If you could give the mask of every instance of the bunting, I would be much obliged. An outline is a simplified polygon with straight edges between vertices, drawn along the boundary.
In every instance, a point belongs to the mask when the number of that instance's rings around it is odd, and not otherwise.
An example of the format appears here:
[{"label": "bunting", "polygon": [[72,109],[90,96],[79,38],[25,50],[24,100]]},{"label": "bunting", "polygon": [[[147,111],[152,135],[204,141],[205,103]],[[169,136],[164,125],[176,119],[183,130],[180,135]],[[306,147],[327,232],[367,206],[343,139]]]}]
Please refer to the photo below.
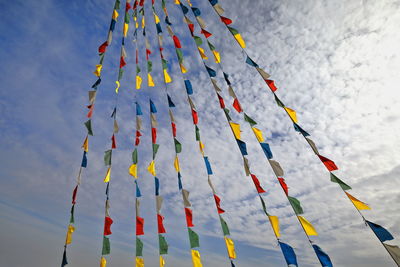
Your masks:
[{"label": "bunting", "polygon": [[[261,193],[265,192],[261,187],[259,181],[255,175],[251,173],[247,158],[245,156],[248,154],[245,142],[240,137],[240,126],[238,123],[234,123],[229,115],[229,109],[220,104],[223,97],[215,90],[221,109],[223,109],[225,116],[238,145],[238,147],[242,155],[244,162],[246,162],[245,167],[246,175],[250,174],[258,194],[262,203],[263,208],[266,214],[269,215],[266,211],[265,202],[260,194]],[[273,156],[269,144],[265,143],[261,130],[254,127],[257,123],[247,115],[244,112],[244,118],[250,125],[256,138],[270,163]],[[228,88],[229,94],[234,100],[232,105],[238,113],[242,113],[243,110],[230,82],[228,74],[224,72],[223,68],[221,63],[218,63],[223,73]],[[312,235],[318,235],[311,223],[301,216],[297,216],[300,223],[308,239],[311,247],[313,243],[308,236]],[[300,203],[296,198],[287,195],[287,187],[283,189],[292,207],[294,212],[298,215],[303,213]],[[278,162],[276,162],[275,166],[271,165],[272,168],[277,176],[277,180],[279,181],[279,176],[283,176],[283,171]],[[206,70],[208,72],[211,81],[215,88],[216,81],[212,79],[217,75],[215,71],[206,65],[203,59]],[[269,221],[277,239],[279,241],[276,229],[276,221],[272,221],[269,217]],[[237,37],[238,32],[232,28],[228,27],[230,30],[234,31],[235,38],[240,38],[240,43],[244,49],[245,44],[241,37]],[[248,56],[247,63],[258,68],[258,65],[252,60]],[[211,44],[210,40],[208,38],[207,42],[211,51],[216,50],[215,46]],[[184,10],[187,9],[180,1],[180,6],[186,21],[186,15]],[[199,24],[200,28],[204,29],[203,25]],[[193,34],[191,30],[193,39],[195,39]],[[224,18],[226,22],[228,18]]]},{"label": "bunting", "polygon": [[[84,139],[82,146],[83,151],[83,155],[81,163],[77,177],[77,181],[72,193],[72,205],[70,211],[70,216],[69,223],[67,227],[67,231],[66,238],[64,246],[62,259],[61,266],[65,266],[68,264],[67,255],[67,249],[68,245],[72,243],[72,236],[75,229],[74,222],[75,224],[75,218],[74,214],[75,210],[75,206],[77,202],[77,195],[79,187],[81,181],[82,169],[87,167],[88,162],[89,144],[89,136],[93,136],[92,121],[93,114],[94,110],[97,91],[98,87],[101,82],[101,74],[103,67],[103,63],[106,52],[107,47],[111,44],[112,40],[112,36],[115,26],[117,19],[118,9],[119,11],[120,0],[115,0],[113,8],[112,16],[110,25],[106,41],[100,45],[98,49],[99,55],[99,63],[96,65],[93,73],[97,78],[93,85],[90,87],[94,90],[88,90],[89,100],[89,104],[86,106],[89,110],[87,114],[87,118],[90,119],[84,123],[87,133]],[[105,258],[104,260],[101,262],[105,262]]]}]

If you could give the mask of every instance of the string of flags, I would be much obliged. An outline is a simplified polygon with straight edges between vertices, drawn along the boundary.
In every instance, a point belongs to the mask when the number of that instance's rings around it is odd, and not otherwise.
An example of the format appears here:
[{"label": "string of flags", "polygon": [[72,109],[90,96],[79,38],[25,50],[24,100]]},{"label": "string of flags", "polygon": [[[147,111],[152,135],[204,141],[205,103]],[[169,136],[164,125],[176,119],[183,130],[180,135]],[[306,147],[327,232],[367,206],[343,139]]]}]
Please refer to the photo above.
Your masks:
[{"label": "string of flags", "polygon": [[[224,12],[223,8],[219,5],[218,0],[208,0],[217,14],[220,18],[223,25],[224,23],[246,56],[245,62],[256,69],[258,73],[265,82],[273,94],[276,102],[279,107],[283,108],[288,117],[293,123],[295,131],[300,133],[311,149],[328,171],[330,174],[330,178],[331,182],[336,183],[340,186],[342,190],[355,207],[365,223],[373,232],[391,257],[396,264],[400,265],[400,247],[386,244],[382,240],[376,230],[369,221],[365,219],[364,215],[359,211],[364,210],[370,210],[370,207],[347,192],[347,190],[353,189],[335,175],[332,171],[339,170],[335,163],[335,162],[320,154],[314,142],[310,137],[310,134],[299,125],[296,111],[294,109],[287,107],[277,95],[276,91],[278,90],[274,80],[270,79],[270,75],[262,69],[259,66],[255,61],[250,58],[246,50],[245,51],[246,46],[244,41],[237,30],[229,26],[232,22],[232,20],[222,16]],[[379,229],[383,229],[391,235],[386,229],[379,225]],[[394,239],[392,238],[387,240]],[[317,252],[316,247],[315,250]]]},{"label": "string of flags", "polygon": [[[215,79],[217,73],[213,69],[206,65],[204,53],[201,53],[201,49],[198,49],[199,54],[210,77],[211,83],[217,88],[215,91],[217,97],[220,103],[220,107],[224,112],[227,122],[238,145],[244,162],[245,170],[246,175],[251,177],[255,186],[263,207],[265,213],[268,217],[278,243],[281,244],[279,237],[279,229],[278,218],[275,216],[271,216],[267,213],[265,203],[265,202],[260,194],[266,191],[262,188],[258,179],[250,170],[250,166],[246,157],[247,153],[246,143],[241,138],[241,133],[240,124],[233,122],[229,114],[229,109],[225,107],[223,98],[219,87]],[[311,245],[315,248],[313,243],[310,239],[310,235],[318,235],[311,223],[299,214],[303,214],[303,210],[300,204],[300,201],[293,197],[288,195],[288,188],[283,178],[283,171],[278,162],[273,160],[272,159],[272,153],[268,143],[264,142],[261,130],[252,127],[253,131],[263,150],[275,174],[277,179],[281,185],[289,202],[293,209]],[[200,48],[202,41],[201,37],[194,35],[194,24],[190,22],[186,15],[190,10],[180,2],[179,4],[184,16],[184,21],[188,24],[188,28],[196,44]],[[283,253],[288,265],[292,264],[297,266],[296,256],[293,250],[282,250]],[[229,75],[223,72],[231,96],[235,98],[233,106],[239,102],[229,80]],[[201,13],[200,9],[193,6],[188,0],[188,2],[197,22],[200,17]],[[205,33],[205,23],[198,23],[201,29],[203,34]],[[216,61],[222,69],[220,56]],[[209,49],[212,51],[216,51],[214,47],[208,39],[207,41],[214,49]],[[239,114],[243,111],[239,103],[240,110],[235,108]],[[321,262],[322,266],[328,266],[332,265],[329,259],[329,265],[325,265],[325,263]],[[210,37],[211,33],[207,31],[206,38]],[[318,258],[320,259],[319,253],[316,253]],[[290,247],[287,243],[285,247]],[[330,258],[324,253],[328,259]]]},{"label": "string of flags", "polygon": [[112,15],[112,17],[106,41],[100,46],[98,50],[99,54],[99,62],[95,68],[94,74],[97,78],[96,82],[90,87],[94,90],[88,90],[89,101],[87,117],[88,119],[84,124],[87,130],[87,133],[82,144],[83,154],[80,168],[78,173],[76,186],[74,188],[72,194],[72,204],[70,212],[70,217],[65,240],[62,259],[61,267],[68,265],[67,252],[67,248],[72,242],[72,237],[75,230],[75,215],[74,217],[75,210],[75,206],[77,202],[77,196],[79,187],[81,183],[82,168],[87,168],[88,163],[89,143],[89,136],[93,136],[92,121],[94,110],[98,86],[100,85],[101,81],[101,74],[102,66],[106,52],[106,48],[111,45],[112,39],[112,34],[114,30],[118,15],[118,11],[120,7],[120,0],[115,0]]},{"label": "string of flags", "polygon": [[[189,8],[179,0],[175,0],[175,4],[179,5],[192,38],[213,86],[220,107],[223,111],[230,129],[242,156],[245,173],[253,182],[263,210],[267,217],[276,239],[288,266],[298,266],[296,253],[292,246],[282,240],[278,217],[268,213],[266,202],[263,196],[266,192],[257,176],[252,172],[247,158],[248,152],[247,146],[241,135],[241,125],[234,121],[222,95],[222,91],[217,82],[217,72],[207,63],[208,57],[203,45],[203,37],[195,35],[195,24],[187,17],[188,11],[193,14],[215,62],[222,73],[230,96],[233,100],[231,105],[244,119],[249,125],[277,179],[297,219],[308,239],[321,265],[329,267],[333,265],[328,254],[309,238],[318,234],[314,227],[303,215],[303,208],[299,200],[289,194],[289,188],[284,178],[284,172],[278,161],[274,159],[271,147],[264,137],[256,121],[245,112],[234,90],[228,74],[224,71],[220,53],[210,39],[213,34],[206,29],[206,24],[201,15],[201,10],[193,5],[190,0],[186,0]],[[111,138],[111,148],[104,153],[106,193],[103,238],[100,266],[107,267],[107,258],[111,251],[110,240],[112,220],[109,211],[110,207],[109,196],[113,152],[117,147],[116,136],[119,130],[117,119],[118,95],[127,61],[125,42],[128,35],[130,20],[129,10],[132,9],[135,30],[133,34],[133,41],[135,45],[135,89],[141,89],[143,78],[139,62],[139,48],[137,40],[138,29],[141,24],[145,47],[147,78],[147,87],[155,87],[153,76],[153,63],[149,57],[152,53],[149,40],[146,33],[145,0],[135,0],[132,8],[130,0],[126,0],[122,31],[122,38],[115,92],[115,104],[111,117],[113,121],[113,130]],[[246,56],[245,62],[256,70],[273,93],[277,105],[282,108],[294,125],[294,129],[302,135],[314,153],[324,165],[330,174],[330,180],[340,186],[344,193],[354,206],[366,224],[372,231],[396,264],[400,267],[400,247],[386,243],[394,239],[390,232],[383,227],[366,219],[361,211],[370,209],[369,205],[356,198],[348,192],[352,188],[336,176],[333,172],[338,169],[335,162],[320,154],[309,134],[299,125],[296,111],[284,105],[277,95],[275,81],[246,53],[246,43],[238,30],[232,27],[233,21],[224,15],[224,10],[217,0],[208,0],[221,21],[227,28]],[[182,196],[183,208],[185,215],[193,267],[202,267],[200,249],[199,235],[194,231],[193,209],[189,199],[189,191],[184,188],[179,157],[183,147],[177,138],[177,126],[173,112],[175,105],[168,91],[167,85],[172,82],[169,72],[169,64],[164,55],[162,22],[156,13],[155,0],[151,0],[151,5],[158,43],[160,58],[172,135],[175,148],[175,158],[173,164],[177,174],[179,191]],[[207,171],[209,185],[213,195],[216,210],[218,214],[230,264],[234,267],[236,256],[235,245],[230,236],[229,228],[222,214],[226,212],[221,206],[221,198],[216,192],[211,179],[213,172],[209,158],[205,152],[205,146],[200,137],[199,115],[192,97],[194,91],[191,83],[187,76],[188,69],[185,65],[182,49],[184,44],[173,31],[165,0],[161,0],[161,6],[165,16],[164,23],[173,44],[179,65],[193,122],[196,140]],[[115,0],[112,13],[112,17],[106,41],[98,48],[100,61],[96,66],[94,73],[97,79],[89,92],[88,119],[84,124],[87,131],[82,147],[83,155],[76,184],[72,193],[72,203],[61,265],[63,267],[67,265],[67,246],[71,244],[75,226],[74,212],[83,168],[87,168],[89,147],[89,137],[93,135],[92,120],[98,85],[100,85],[105,53],[111,44],[114,30],[119,16],[120,0]],[[152,148],[152,160],[146,169],[154,178],[159,251],[159,266],[164,267],[166,263],[164,258],[168,253],[168,244],[165,237],[164,217],[161,212],[163,198],[160,194],[160,180],[156,174],[156,157],[159,147],[157,140],[157,108],[150,98],[150,117]],[[128,173],[135,178],[136,240],[135,267],[144,267],[143,244],[141,237],[144,233],[144,218],[140,217],[140,200],[142,195],[138,183],[138,150],[142,133],[142,110],[135,95],[136,121],[135,141],[131,164]]]}]

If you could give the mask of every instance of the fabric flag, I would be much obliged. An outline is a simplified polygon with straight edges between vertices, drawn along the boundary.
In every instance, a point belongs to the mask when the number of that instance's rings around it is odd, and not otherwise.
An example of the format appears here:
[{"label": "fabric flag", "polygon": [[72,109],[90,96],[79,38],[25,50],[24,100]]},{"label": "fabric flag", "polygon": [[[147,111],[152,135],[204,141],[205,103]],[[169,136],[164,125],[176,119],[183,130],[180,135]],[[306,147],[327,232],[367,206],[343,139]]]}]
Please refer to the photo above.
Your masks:
[{"label": "fabric flag", "polygon": [[250,174],[250,167],[248,161],[248,159],[247,158],[243,158],[244,161],[243,164],[246,176],[249,176]]},{"label": "fabric flag", "polygon": [[185,213],[186,217],[187,227],[194,227],[193,220],[193,214],[191,209],[187,208],[185,208]]},{"label": "fabric flag", "polygon": [[135,183],[136,185],[136,197],[141,197],[141,194],[140,189],[137,183]]},{"label": "fabric flag", "polygon": [[84,123],[87,129],[88,133],[88,135],[94,136],[93,135],[93,133],[91,124],[91,120],[90,119]]},{"label": "fabric flag", "polygon": [[176,171],[176,172],[180,172],[180,168],[179,161],[178,157],[176,155],[174,162],[174,167]]},{"label": "fabric flag", "polygon": [[298,124],[294,123],[294,129],[299,132],[304,136],[310,136],[310,134],[308,133],[299,126]]},{"label": "fabric flag", "polygon": [[139,257],[136,257],[136,266],[134,267],[144,267],[145,266],[144,263],[144,259]]},{"label": "fabric flag", "polygon": [[137,173],[137,164],[132,164],[129,169],[129,174],[134,177],[137,178],[138,178]]},{"label": "fabric flag", "polygon": [[328,255],[317,245],[313,244],[312,247],[313,245],[314,250],[317,255],[320,262],[323,267],[333,267],[333,265]]},{"label": "fabric flag", "polygon": [[106,152],[105,150],[104,157],[104,162],[105,166],[109,166],[111,165],[112,151],[113,150],[107,150]]},{"label": "fabric flag", "polygon": [[111,171],[111,167],[110,166],[107,170],[105,177],[103,181],[104,183],[108,183],[110,180]]},{"label": "fabric flag", "polygon": [[104,225],[104,236],[109,235],[113,234],[112,233],[111,228],[111,224],[112,226],[113,221],[110,217],[106,216],[105,218]]},{"label": "fabric flag", "polygon": [[199,242],[199,238],[196,232],[194,231],[190,228],[188,228],[188,232],[190,243],[191,248],[195,248],[200,246]]},{"label": "fabric flag", "polygon": [[298,122],[295,110],[288,108],[289,107],[284,107],[284,108],[288,114],[291,119],[292,119],[294,123],[297,123]]},{"label": "fabric flag", "polygon": [[143,256],[143,243],[137,236],[136,239],[136,256]]},{"label": "fabric flag", "polygon": [[238,99],[236,98],[235,97],[233,104],[232,104],[236,111],[240,113],[243,111],[243,110]]},{"label": "fabric flag", "polygon": [[164,267],[165,265],[165,261],[161,255],[160,256],[160,267]]},{"label": "fabric flag", "polygon": [[221,59],[220,54],[218,51],[214,50],[212,52],[214,56],[216,64],[217,63],[221,63]]},{"label": "fabric flag", "polygon": [[246,58],[246,63],[250,65],[250,66],[257,67],[258,67],[258,64],[252,60],[248,55]]},{"label": "fabric flag", "polygon": [[138,162],[138,155],[137,148],[135,148],[135,149],[132,153],[132,160],[133,164],[137,164]]},{"label": "fabric flag", "polygon": [[257,139],[260,143],[264,142],[264,137],[263,139],[262,131],[254,127],[252,127],[252,129]]},{"label": "fabric flag", "polygon": [[193,267],[202,267],[201,258],[199,251],[195,250],[191,250],[192,259]]},{"label": "fabric flag", "polygon": [[189,191],[188,191],[184,189],[182,189],[182,194],[185,208],[186,207],[190,207],[191,205],[190,201],[189,200],[189,193],[190,195]]},{"label": "fabric flag", "polygon": [[222,16],[220,16],[221,21],[225,24],[227,25],[232,24],[232,20],[226,17]]},{"label": "fabric flag", "polygon": [[73,191],[72,198],[72,204],[76,204],[76,199],[78,187],[78,185],[76,185]]},{"label": "fabric flag", "polygon": [[75,227],[71,225],[69,225],[68,228],[66,238],[66,243],[65,241],[66,246],[67,244],[71,244],[72,240],[72,235],[75,230]]},{"label": "fabric flag", "polygon": [[284,178],[278,178],[278,180],[282,188],[287,196],[288,196],[288,187],[286,183],[285,182]]},{"label": "fabric flag", "polygon": [[163,70],[165,83],[171,83],[172,81],[172,80],[166,69]]},{"label": "fabric flag", "polygon": [[110,242],[109,238],[108,238],[104,236],[103,239],[102,251],[102,255],[106,255],[110,254]]},{"label": "fabric flag", "polygon": [[395,262],[400,266],[400,248],[397,246],[393,245],[383,244],[389,253],[392,257]]},{"label": "fabric flag", "polygon": [[224,237],[228,253],[229,257],[229,258],[234,259],[236,258],[236,253],[234,248],[234,244],[233,240],[225,236],[226,237]]},{"label": "fabric flag", "polygon": [[268,159],[272,159],[273,157],[272,152],[268,143],[260,143],[261,146],[265,155]]},{"label": "fabric flag", "polygon": [[87,135],[82,146],[83,150],[86,152],[90,151],[89,150],[88,137]]},{"label": "fabric flag", "polygon": [[337,177],[332,173],[330,173],[330,178],[331,182],[333,182],[338,183],[343,190],[348,190],[352,189],[352,188]]},{"label": "fabric flag", "polygon": [[229,30],[233,35],[236,40],[242,48],[245,48],[246,46],[245,42],[239,32],[235,29],[231,27],[227,26]]},{"label": "fabric flag", "polygon": [[175,105],[172,101],[171,97],[167,94],[168,104],[169,107],[175,107]]},{"label": "fabric flag", "polygon": [[318,235],[318,234],[312,224],[302,216],[298,216],[299,219],[307,235],[312,236]]},{"label": "fabric flag", "polygon": [[233,132],[235,136],[235,138],[240,140],[241,138],[240,124],[235,123],[231,122],[230,121],[230,125]]},{"label": "fabric flag", "polygon": [[64,249],[62,261],[61,266],[62,267],[66,266],[68,264],[66,252],[66,249]]},{"label": "fabric flag", "polygon": [[258,123],[256,122],[250,117],[245,113],[244,112],[244,117],[245,121],[249,123],[252,127]]},{"label": "fabric flag", "polygon": [[154,87],[155,85],[153,78],[149,72],[148,75],[148,86],[150,87]]},{"label": "fabric flag", "polygon": [[288,266],[291,265],[298,266],[296,255],[292,247],[289,245],[285,243],[278,241],[279,244],[283,254],[284,254],[285,259]]},{"label": "fabric flag", "polygon": [[268,216],[270,222],[274,232],[277,238],[281,237],[280,236],[280,233],[279,220],[277,216]]},{"label": "fabric flag", "polygon": [[166,239],[161,234],[157,235],[159,236],[159,252],[161,255],[166,254],[168,254],[168,245]]},{"label": "fabric flag", "polygon": [[269,74],[262,69],[258,67],[256,68],[257,70],[264,80],[267,80],[270,76],[270,74]]},{"label": "fabric flag", "polygon": [[269,160],[271,166],[273,170],[276,175],[277,176],[279,177],[284,176],[284,173],[282,168],[279,163],[280,162],[278,162],[274,160]]},{"label": "fabric flag", "polygon": [[155,178],[155,195],[158,196],[159,194],[159,179],[157,177],[153,177]]},{"label": "fabric flag", "polygon": [[246,145],[246,143],[240,140],[236,139],[238,145],[242,155],[244,155],[242,156],[248,155]]},{"label": "fabric flag", "polygon": [[216,71],[209,67],[205,65],[207,71],[210,77],[216,77]]},{"label": "fabric flag", "polygon": [[214,193],[214,198],[216,203],[217,209],[219,214],[221,214],[225,212],[220,206],[220,198],[215,194]]},{"label": "fabric flag", "polygon": [[137,237],[139,235],[144,235],[144,218],[137,216],[136,217],[136,233]]},{"label": "fabric flag", "polygon": [[147,169],[149,172],[150,173],[154,176],[156,176],[156,172],[154,159],[149,165]]},{"label": "fabric flag", "polygon": [[156,128],[152,128],[151,130],[152,134],[152,143],[155,144],[156,143],[157,133],[157,129]]},{"label": "fabric flag", "polygon": [[293,197],[289,196],[288,197],[289,201],[294,210],[297,215],[302,214],[303,214],[303,210],[301,206],[300,201]]},{"label": "fabric flag", "polygon": [[140,89],[141,87],[142,82],[142,78],[138,75],[136,75],[136,89]]},{"label": "fabric flag", "polygon": [[318,150],[314,142],[310,138],[306,138],[306,140],[309,144],[313,150],[316,155],[320,155],[319,154]]},{"label": "fabric flag", "polygon": [[338,169],[338,168],[333,161],[323,156],[319,155],[318,156],[322,162],[328,170],[329,171],[339,170]]},{"label": "fabric flag", "polygon": [[254,184],[256,187],[258,193],[265,193],[266,191],[262,188],[258,179],[254,174],[251,174],[252,179]]},{"label": "fabric flag", "polygon": [[230,235],[229,227],[228,226],[224,219],[220,216],[220,219],[221,227],[223,231],[224,236],[229,235]]},{"label": "fabric flag", "polygon": [[158,144],[152,144],[153,159],[155,159],[157,153],[160,145]]},{"label": "fabric flag", "polygon": [[163,197],[158,195],[156,197],[156,207],[157,213],[160,213],[162,206],[163,201]]},{"label": "fabric flag", "polygon": [[163,224],[164,217],[160,214],[157,214],[158,231],[159,234],[164,233],[166,233],[166,231]]},{"label": "fabric flag", "polygon": [[388,241],[388,240],[392,240],[394,239],[390,232],[383,227],[377,224],[371,222],[367,220],[366,221],[370,227],[376,235],[381,242]]},{"label": "fabric flag", "polygon": [[208,157],[204,157],[204,159],[208,175],[212,175],[213,173],[210,162],[209,163]]},{"label": "fabric flag", "polygon": [[349,194],[350,193],[345,192],[348,197],[352,202],[357,209],[360,210],[370,210],[371,208],[366,204]]},{"label": "fabric flag", "polygon": [[191,80],[184,80],[186,91],[188,95],[189,95],[193,94],[193,90],[192,85],[190,81]]},{"label": "fabric flag", "polygon": [[274,81],[273,80],[265,79],[265,81],[271,90],[273,92],[274,92],[278,89],[275,85]]},{"label": "fabric flag", "polygon": [[116,139],[114,134],[113,134],[111,139],[112,143],[112,149],[116,149]]},{"label": "fabric flag", "polygon": [[175,138],[174,139],[175,149],[176,153],[181,153],[182,149],[182,146],[180,142]]},{"label": "fabric flag", "polygon": [[100,263],[100,267],[106,267],[107,262],[105,258],[103,257],[101,257]]},{"label": "fabric flag", "polygon": [[102,76],[101,75],[101,71],[103,66],[101,64],[97,64],[99,65],[96,65],[95,71],[93,73],[98,77]]},{"label": "fabric flag", "polygon": [[87,166],[87,153],[88,152],[84,151],[82,159],[81,167],[82,167],[86,168]]}]

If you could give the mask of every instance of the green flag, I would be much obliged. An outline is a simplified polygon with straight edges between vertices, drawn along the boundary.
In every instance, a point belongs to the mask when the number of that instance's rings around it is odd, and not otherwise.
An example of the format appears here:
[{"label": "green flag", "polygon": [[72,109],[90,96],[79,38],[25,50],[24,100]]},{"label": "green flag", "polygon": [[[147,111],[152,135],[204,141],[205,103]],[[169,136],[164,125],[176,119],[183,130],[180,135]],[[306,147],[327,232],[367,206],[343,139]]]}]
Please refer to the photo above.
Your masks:
[{"label": "green flag", "polygon": [[182,146],[180,142],[175,138],[174,137],[175,149],[176,153],[180,153],[182,150]]},{"label": "green flag", "polygon": [[197,233],[195,232],[190,228],[188,228],[188,232],[190,241],[190,244],[191,248],[195,248],[200,246],[199,242],[199,238]]},{"label": "green flag", "polygon": [[252,126],[256,125],[258,123],[256,122],[250,117],[245,113],[244,114],[244,118],[246,122],[247,122]]},{"label": "green flag", "polygon": [[138,155],[137,148],[135,148],[135,149],[132,153],[132,160],[133,164],[137,164],[138,160]]},{"label": "green flag", "polygon": [[275,100],[278,106],[284,108],[285,106],[278,97],[274,94]]},{"label": "green flag", "polygon": [[200,131],[198,127],[197,128],[197,124],[195,127],[195,131],[196,141],[200,141]]},{"label": "green flag", "polygon": [[200,37],[196,36],[194,36],[195,41],[197,46],[201,46],[202,44],[202,39]]},{"label": "green flag", "polygon": [[334,174],[330,173],[330,178],[331,182],[338,183],[343,190],[348,190],[352,189],[352,188],[337,177]]},{"label": "green flag", "polygon": [[70,222],[72,225],[74,222],[74,206],[76,205],[72,205],[71,209]]},{"label": "green flag", "polygon": [[214,51],[215,49],[214,45],[210,42],[207,40],[208,45],[210,49],[210,50]]},{"label": "green flag", "polygon": [[288,197],[289,201],[295,211],[296,215],[303,214],[303,210],[300,204],[300,201],[293,197],[289,196]]},{"label": "green flag", "polygon": [[228,120],[228,121],[232,121],[232,120],[229,114],[229,109],[225,108],[224,107],[224,111],[226,116]]},{"label": "green flag", "polygon": [[91,124],[91,120],[90,119],[84,123],[87,129],[88,133],[88,135],[94,136],[93,135],[93,133]]},{"label": "green flag", "polygon": [[230,235],[230,232],[227,224],[221,216],[220,217],[220,221],[224,236],[229,235]]},{"label": "green flag", "polygon": [[167,62],[168,64],[167,60],[163,59],[162,60],[162,67],[163,69],[167,69]]},{"label": "green flag", "polygon": [[137,236],[136,239],[136,256],[143,256],[143,243]]},{"label": "green flag", "polygon": [[153,152],[153,160],[154,160],[157,153],[160,145],[158,144],[152,144]]},{"label": "green flag", "polygon": [[177,48],[176,47],[176,51],[178,58],[179,63],[182,64],[183,62],[183,55],[181,49]]},{"label": "green flag", "polygon": [[168,245],[163,235],[159,234],[159,251],[160,255],[164,254],[168,254]]},{"label": "green flag", "polygon": [[106,255],[110,254],[110,243],[109,238],[108,238],[104,236],[103,239],[102,255]]},{"label": "green flag", "polygon": [[113,150],[107,150],[106,152],[105,150],[104,157],[104,162],[105,166],[109,166],[111,165],[112,151]]},{"label": "green flag", "polygon": [[152,71],[152,61],[148,60],[150,61],[147,61],[147,71],[150,72]]},{"label": "green flag", "polygon": [[122,79],[124,71],[125,70],[121,68],[120,70],[119,68],[118,81]]},{"label": "green flag", "polygon": [[260,196],[259,195],[260,199],[260,200],[262,204],[263,209],[266,215],[269,216],[269,215],[266,209],[266,205],[263,198]]}]

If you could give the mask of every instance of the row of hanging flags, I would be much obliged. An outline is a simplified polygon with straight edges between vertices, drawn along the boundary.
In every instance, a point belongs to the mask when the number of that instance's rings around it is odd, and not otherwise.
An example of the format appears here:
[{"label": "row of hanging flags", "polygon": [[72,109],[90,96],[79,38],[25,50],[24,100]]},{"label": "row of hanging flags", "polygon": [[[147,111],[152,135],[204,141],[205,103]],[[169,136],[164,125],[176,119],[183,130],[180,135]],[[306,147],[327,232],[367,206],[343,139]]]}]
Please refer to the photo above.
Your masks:
[{"label": "row of hanging flags", "polygon": [[[303,209],[299,200],[289,194],[289,188],[284,178],[284,172],[278,161],[273,158],[272,149],[265,140],[259,126],[244,110],[234,90],[228,74],[224,71],[220,54],[209,38],[214,35],[206,29],[206,24],[201,15],[201,11],[188,0],[189,8],[179,0],[175,0],[175,4],[179,5],[191,36],[196,44],[199,55],[208,74],[219,104],[225,116],[243,159],[243,165],[246,176],[250,176],[253,183],[263,211],[267,217],[285,260],[288,266],[298,266],[296,254],[292,246],[282,240],[278,217],[268,213],[266,202],[263,196],[264,190],[257,176],[251,172],[247,147],[241,136],[241,126],[232,120],[230,110],[226,105],[221,89],[216,80],[217,72],[206,63],[207,57],[201,36],[195,35],[195,24],[186,16],[189,12],[193,14],[217,65],[223,75],[229,95],[233,100],[231,105],[238,114],[243,114],[244,119],[250,126],[289,203],[318,259],[322,266],[333,266],[329,256],[309,237],[319,235],[313,226],[303,215]],[[131,0],[126,0],[120,57],[115,92],[115,104],[111,117],[113,121],[113,130],[111,140],[111,148],[104,153],[106,193],[103,241],[100,266],[106,267],[107,257],[110,253],[110,240],[112,219],[109,214],[109,193],[113,150],[117,148],[116,137],[119,129],[117,119],[118,94],[126,63],[125,37],[127,37],[130,20],[129,10],[133,9],[133,17],[135,24],[133,39],[135,46],[136,89],[141,89],[143,80],[139,66],[138,29],[141,24],[143,38],[144,36],[148,87],[155,87],[152,72],[153,64],[150,58],[152,52],[146,33],[146,26],[144,0],[135,0],[132,8],[130,4]],[[246,56],[245,62],[255,68],[273,93],[277,105],[283,109],[294,125],[294,129],[302,135],[316,155],[329,171],[331,181],[338,184],[357,210],[367,226],[371,229],[397,265],[400,265],[400,247],[386,244],[386,241],[393,240],[393,236],[383,227],[365,219],[360,211],[371,208],[347,192],[352,188],[336,176],[333,172],[338,169],[333,161],[319,154],[317,147],[308,134],[298,123],[296,112],[283,104],[276,94],[277,88],[274,81],[270,79],[270,75],[251,59],[245,50],[246,44],[239,31],[230,26],[234,21],[224,16],[224,10],[217,0],[209,0],[214,10],[237,42]],[[166,85],[172,81],[168,71],[168,63],[163,53],[163,33],[160,19],[155,10],[155,0],[152,0],[152,12],[156,28],[160,58],[164,79],[164,87],[170,120],[172,137],[175,148],[175,158],[173,163],[178,179],[178,189],[182,196],[183,205],[187,226],[193,266],[198,267],[202,266],[199,248],[199,236],[193,229],[193,211],[189,198],[189,192],[183,186],[179,155],[183,148],[177,137],[177,126],[173,112],[175,105]],[[195,136],[201,155],[204,159],[209,185],[215,201],[216,210],[218,214],[230,264],[235,267],[234,261],[236,254],[233,241],[230,236],[229,227],[222,215],[225,211],[221,207],[221,199],[217,194],[211,178],[213,173],[210,161],[205,152],[205,146],[200,137],[199,118],[192,96],[194,92],[191,82],[187,77],[188,70],[185,66],[181,42],[178,36],[174,33],[165,0],[161,0],[161,6],[165,16],[164,21],[174,46],[187,96],[187,101],[193,121]],[[101,82],[101,73],[105,54],[112,41],[112,37],[119,14],[120,0],[115,0],[107,40],[98,48],[100,60],[93,73],[98,77],[89,92],[88,119],[85,123],[87,134],[82,145],[83,156],[77,179],[77,183],[73,190],[69,224],[68,225],[61,266],[67,265],[67,247],[72,241],[72,235],[75,230],[74,223],[74,213],[78,190],[81,180],[82,169],[87,167],[89,147],[89,136],[93,136],[92,119],[97,90]],[[165,237],[164,217],[161,213],[163,199],[160,193],[160,180],[156,174],[156,157],[159,147],[157,143],[157,110],[154,102],[150,99],[150,116],[152,147],[152,160],[146,169],[154,176],[159,248],[160,267],[166,265],[164,255],[168,254],[168,244]],[[132,163],[129,168],[129,174],[135,178],[136,196],[135,200],[136,214],[136,252],[135,257],[136,267],[144,267],[143,243],[139,236],[144,235],[144,218],[140,217],[140,201],[141,193],[138,182],[138,149],[142,132],[142,108],[136,100],[136,125],[134,149],[132,153]]]}]

